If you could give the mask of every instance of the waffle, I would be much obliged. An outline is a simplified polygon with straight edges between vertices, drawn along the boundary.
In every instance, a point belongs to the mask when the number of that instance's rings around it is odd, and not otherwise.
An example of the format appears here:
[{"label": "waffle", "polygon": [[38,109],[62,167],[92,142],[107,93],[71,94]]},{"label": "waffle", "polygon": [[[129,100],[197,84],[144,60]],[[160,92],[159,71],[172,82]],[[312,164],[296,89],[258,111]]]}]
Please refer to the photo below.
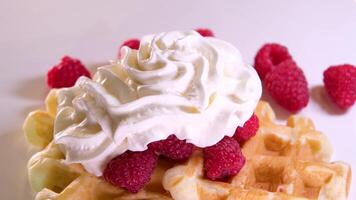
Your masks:
[{"label": "waffle", "polygon": [[35,197],[36,200],[67,200],[71,199],[80,200],[131,200],[138,199],[153,200],[160,199],[164,200],[168,199],[172,199],[167,191],[163,189],[161,181],[164,174],[168,169],[172,167],[172,164],[164,160],[160,160],[157,167],[154,172],[149,183],[139,192],[135,194],[130,193],[123,189],[118,188],[111,185],[102,179],[87,173],[80,164],[72,164],[68,165],[64,163],[64,157],[57,145],[50,143],[46,148],[32,157],[28,163],[29,177],[31,186],[37,193]]},{"label": "waffle", "polygon": [[[143,199],[147,200],[166,199],[188,200],[231,199],[237,200],[280,199],[284,200],[293,199],[346,199],[351,179],[351,170],[349,166],[341,162],[329,163],[332,152],[331,147],[326,137],[316,130],[311,120],[302,117],[292,116],[288,119],[287,125],[278,125],[274,123],[276,117],[267,102],[260,102],[255,110],[260,120],[260,127],[256,136],[252,138],[241,147],[247,162],[238,175],[225,182],[211,181],[203,177],[203,163],[201,151],[197,150],[187,162],[176,164],[160,159],[149,183],[136,194],[129,193],[123,189],[115,187],[106,182],[102,178],[94,176],[86,172],[80,164],[65,164],[63,155],[58,146],[51,141],[53,118],[56,108],[56,92],[52,91],[46,99],[47,111],[37,111],[30,113],[24,124],[25,133],[29,143],[42,149],[28,161],[29,182],[36,193],[35,200],[63,200],[67,199],[84,200],[120,200]],[[36,138],[42,138],[40,143],[36,142]],[[47,128],[42,129],[41,123]]]},{"label": "waffle", "polygon": [[181,200],[186,199],[203,199],[254,200],[277,199],[285,200],[318,199],[339,200],[347,198],[351,179],[351,169],[347,164],[340,162],[328,163],[332,153],[331,147],[326,137],[315,129],[311,120],[306,118],[296,116],[292,116],[288,119],[287,126],[274,124],[275,116],[269,105],[265,102],[260,102],[255,110],[260,120],[260,127],[256,136],[247,141],[242,147],[242,151],[246,158],[246,163],[238,175],[225,182],[209,181],[203,177],[203,162],[201,153],[196,153],[186,164],[173,167],[166,172],[163,181],[164,188],[169,191],[173,198]]}]

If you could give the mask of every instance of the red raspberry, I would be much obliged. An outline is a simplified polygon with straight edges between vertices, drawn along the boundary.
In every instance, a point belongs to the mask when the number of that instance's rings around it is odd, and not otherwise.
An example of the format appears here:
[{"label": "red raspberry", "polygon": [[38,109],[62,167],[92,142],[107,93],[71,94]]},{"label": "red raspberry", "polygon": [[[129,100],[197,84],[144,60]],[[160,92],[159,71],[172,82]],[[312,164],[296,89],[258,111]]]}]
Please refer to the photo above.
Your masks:
[{"label": "red raspberry", "polygon": [[70,87],[74,85],[79,77],[81,76],[85,76],[90,78],[90,73],[78,59],[75,59],[68,56],[66,56],[62,58],[60,63],[56,65],[51,69],[47,72],[47,76],[46,80],[47,84],[50,88],[57,88]]},{"label": "red raspberry", "polygon": [[193,151],[194,145],[186,142],[185,140],[180,140],[174,135],[170,135],[167,139],[154,142],[149,144],[149,148],[153,149],[155,152],[168,158],[174,160],[184,160],[188,159],[191,155]]},{"label": "red raspberry", "polygon": [[109,162],[106,167],[103,174],[104,179],[110,183],[118,187],[124,188],[130,192],[135,193],[139,191],[149,181],[152,174],[157,163],[158,156],[153,151],[148,149],[148,150],[140,152],[134,152],[128,151],[116,157]]},{"label": "red raspberry", "polygon": [[296,64],[293,60],[286,60],[278,65],[271,72],[267,73],[264,83],[267,90],[277,103],[286,109],[292,112],[295,112],[300,110],[308,104],[309,99],[308,84],[305,77],[303,72]]},{"label": "red raspberry", "polygon": [[355,102],[356,98],[356,67],[348,64],[333,66],[324,71],[324,82],[325,88],[327,92],[336,105],[342,109],[347,109],[352,106]]},{"label": "red raspberry", "polygon": [[246,141],[255,135],[259,127],[259,121],[258,117],[254,114],[250,117],[250,119],[245,122],[243,126],[244,127],[239,127],[237,128],[233,137],[237,140],[240,144]]},{"label": "red raspberry", "polygon": [[261,47],[261,48],[257,53],[255,58],[255,62],[254,66],[260,77],[263,80],[268,72],[272,70],[279,64],[284,61],[292,58],[288,51],[288,50],[285,46],[275,43],[268,43]]},{"label": "red raspberry", "polygon": [[202,36],[205,37],[214,37],[214,32],[213,34],[212,30],[205,28],[199,28],[195,30]]},{"label": "red raspberry", "polygon": [[122,43],[119,48],[118,58],[122,57],[121,56],[121,48],[124,46],[126,46],[132,49],[138,50],[140,45],[140,40],[135,38],[134,38],[127,40]]},{"label": "red raspberry", "polygon": [[206,177],[212,180],[224,180],[224,179],[237,174],[245,164],[245,158],[242,153],[239,145],[237,141],[233,138],[228,137],[224,137],[221,141],[214,145],[203,149],[204,157],[204,169]]},{"label": "red raspberry", "polygon": [[134,49],[138,50],[140,45],[140,40],[135,38],[133,38],[128,40],[127,40],[122,43],[120,47],[120,49],[124,46],[126,46],[132,49]]}]

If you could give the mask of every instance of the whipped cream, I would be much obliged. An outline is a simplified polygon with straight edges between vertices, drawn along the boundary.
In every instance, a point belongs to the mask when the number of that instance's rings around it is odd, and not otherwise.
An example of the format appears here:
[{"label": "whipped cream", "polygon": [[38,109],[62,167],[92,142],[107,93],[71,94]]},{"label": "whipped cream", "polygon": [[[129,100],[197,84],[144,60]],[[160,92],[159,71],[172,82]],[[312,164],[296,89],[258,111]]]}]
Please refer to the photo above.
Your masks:
[{"label": "whipped cream", "polygon": [[58,109],[55,121],[54,142],[60,146],[66,157],[67,163],[81,163],[87,171],[97,176],[101,176],[105,166],[110,159],[127,151],[144,151],[149,143],[167,138],[170,134],[174,134],[179,138],[200,147],[207,147],[215,144],[225,136],[232,136],[237,126],[241,126],[251,117],[262,92],[260,79],[253,68],[244,64],[238,50],[230,44],[219,39],[200,36],[196,31],[175,31],[154,35],[149,35],[142,38],[139,50],[135,50],[125,47],[121,49],[121,59],[107,66],[100,67],[92,79],[81,77],[72,88],[61,89],[58,94]]}]

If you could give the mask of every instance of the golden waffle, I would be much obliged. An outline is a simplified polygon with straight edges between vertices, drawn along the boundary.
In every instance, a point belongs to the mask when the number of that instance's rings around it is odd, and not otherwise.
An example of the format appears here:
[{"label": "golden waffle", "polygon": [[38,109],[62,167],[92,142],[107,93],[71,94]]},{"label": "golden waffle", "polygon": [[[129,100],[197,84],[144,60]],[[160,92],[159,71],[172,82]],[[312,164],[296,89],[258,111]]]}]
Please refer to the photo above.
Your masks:
[{"label": "golden waffle", "polygon": [[166,161],[160,160],[157,167],[154,172],[149,183],[146,186],[146,187],[136,194],[132,194],[123,189],[118,188],[111,185],[102,179],[94,176],[86,172],[80,164],[76,164],[66,165],[64,162],[64,157],[57,145],[50,143],[46,148],[32,157],[28,163],[29,177],[31,186],[37,192],[35,199],[38,200],[69,200],[73,199],[78,200],[124,200],[145,199],[150,200],[163,199],[161,200],[171,199],[169,193],[163,189],[161,181],[162,177],[166,170],[172,167],[172,165]]},{"label": "golden waffle", "polygon": [[189,199],[207,199],[256,200],[274,199],[279,200],[316,199],[336,200],[346,199],[348,192],[351,179],[351,170],[349,166],[341,162],[327,163],[331,155],[331,147],[324,135],[314,129],[312,121],[303,117],[291,116],[288,120],[287,126],[274,124],[275,118],[273,111],[266,102],[260,102],[256,109],[256,113],[260,121],[260,127],[257,134],[243,145],[242,150],[246,158],[246,163],[238,175],[231,178],[227,183],[223,182],[209,181],[203,177],[203,163],[202,156],[198,153],[193,156],[185,165],[176,166],[168,170],[165,174],[163,181],[164,188],[169,191],[173,198],[178,200]]},{"label": "golden waffle", "polygon": [[[341,162],[327,163],[331,155],[331,147],[324,135],[316,131],[311,120],[305,118],[293,116],[288,119],[287,126],[274,124],[275,117],[273,112],[267,103],[261,101],[256,109],[256,113],[260,120],[260,128],[257,135],[243,145],[242,150],[246,158],[246,164],[237,176],[233,177],[227,182],[211,181],[203,177],[202,160],[201,152],[197,151],[186,163],[174,166],[166,161],[160,160],[150,181],[140,192],[133,194],[109,184],[102,179],[87,173],[80,164],[67,165],[64,161],[64,156],[57,146],[50,141],[53,125],[53,118],[56,108],[56,92],[52,91],[46,99],[47,111],[36,111],[30,114],[24,124],[25,134],[30,143],[40,148],[46,147],[32,157],[28,164],[29,178],[31,186],[37,192],[35,200],[59,200],[72,199],[79,200],[144,199],[148,200],[163,199],[191,200],[198,199],[206,200],[213,199],[255,200],[262,199],[346,199],[351,179],[351,171],[349,166]],[[40,143],[36,143],[34,138],[42,138]],[[45,128],[39,126],[42,122]]]}]

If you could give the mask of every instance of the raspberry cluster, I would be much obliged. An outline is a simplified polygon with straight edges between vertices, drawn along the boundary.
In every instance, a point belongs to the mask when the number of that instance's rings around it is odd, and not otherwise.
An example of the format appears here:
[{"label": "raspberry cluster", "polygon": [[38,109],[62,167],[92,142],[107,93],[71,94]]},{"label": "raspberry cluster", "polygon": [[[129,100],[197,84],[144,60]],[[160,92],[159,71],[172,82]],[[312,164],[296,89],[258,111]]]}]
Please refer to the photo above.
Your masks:
[{"label": "raspberry cluster", "polygon": [[[104,178],[110,183],[119,187],[124,188],[131,192],[138,192],[149,181],[157,162],[158,157],[161,156],[169,160],[180,161],[188,159],[196,148],[193,144],[188,143],[184,140],[180,140],[173,134],[162,140],[153,142],[148,145],[148,150],[141,152],[131,152],[129,151],[114,158],[108,163],[104,171]],[[224,180],[229,177],[237,174],[245,164],[245,158],[241,151],[240,146],[251,137],[255,135],[258,129],[258,119],[256,115],[254,115],[241,127],[237,127],[234,137],[225,137],[215,145],[208,147],[202,149],[204,160],[204,170],[206,177],[212,180]]]},{"label": "raspberry cluster", "polygon": [[274,43],[265,44],[258,52],[255,58],[255,68],[264,84],[266,89],[275,101],[280,105],[286,109],[292,112],[296,112],[307,106],[309,99],[308,83],[303,72],[301,68],[299,68],[286,47],[282,45]]},{"label": "raspberry cluster", "polygon": [[105,180],[114,185],[126,189],[130,192],[135,193],[145,186],[146,183],[149,182],[151,176],[157,163],[157,160],[159,156],[172,160],[179,161],[185,160],[189,158],[193,151],[195,145],[188,143],[184,140],[180,140],[173,134],[166,138],[166,139],[150,143],[148,146],[148,150],[141,152],[132,152],[128,151],[116,157],[109,162],[106,167],[104,171],[104,176]]},{"label": "raspberry cluster", "polygon": [[[255,68],[264,84],[265,88],[277,103],[286,109],[292,112],[296,112],[307,106],[309,99],[308,83],[302,70],[296,63],[285,46],[275,43],[268,43],[261,47],[257,53],[255,59]],[[324,86],[327,92],[335,104],[341,109],[345,110],[351,107],[356,102],[356,67],[349,64],[345,64],[341,65],[331,66],[324,71]]]}]

